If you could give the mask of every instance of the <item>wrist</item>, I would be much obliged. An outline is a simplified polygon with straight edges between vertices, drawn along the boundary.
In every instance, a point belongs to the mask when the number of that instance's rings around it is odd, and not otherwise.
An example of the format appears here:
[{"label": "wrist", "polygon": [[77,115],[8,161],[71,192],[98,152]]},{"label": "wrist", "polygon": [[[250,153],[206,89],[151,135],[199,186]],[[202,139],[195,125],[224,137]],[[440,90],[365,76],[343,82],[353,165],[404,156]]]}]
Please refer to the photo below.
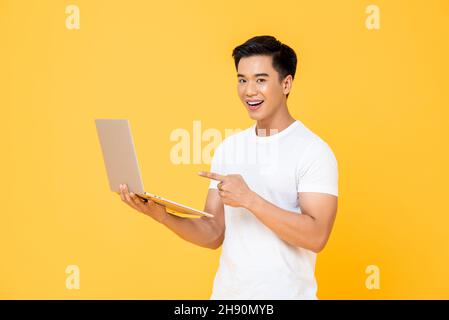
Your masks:
[{"label": "wrist", "polygon": [[159,223],[165,226],[166,226],[166,223],[170,214],[168,213],[166,208],[164,206],[161,211],[161,214],[158,215],[157,218],[155,216],[155,220]]},{"label": "wrist", "polygon": [[259,197],[258,196],[254,191],[250,191],[248,195],[246,203],[244,204],[244,208],[250,211],[252,211],[256,204]]}]

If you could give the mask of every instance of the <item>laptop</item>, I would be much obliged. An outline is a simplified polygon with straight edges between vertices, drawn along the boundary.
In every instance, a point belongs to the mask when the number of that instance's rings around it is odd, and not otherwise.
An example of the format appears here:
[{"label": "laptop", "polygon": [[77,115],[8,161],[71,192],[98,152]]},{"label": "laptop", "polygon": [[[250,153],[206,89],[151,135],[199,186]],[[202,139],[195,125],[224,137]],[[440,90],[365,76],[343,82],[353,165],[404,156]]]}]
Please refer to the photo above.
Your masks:
[{"label": "laptop", "polygon": [[178,213],[199,216],[215,217],[212,214],[189,207],[154,194],[145,191],[142,180],[139,166],[129,123],[128,119],[95,119],[96,127],[102,151],[104,163],[106,168],[110,190],[115,192],[120,193],[119,184],[127,184],[129,191],[134,193],[145,201],[152,200],[157,203],[166,207],[167,212],[174,214]]}]

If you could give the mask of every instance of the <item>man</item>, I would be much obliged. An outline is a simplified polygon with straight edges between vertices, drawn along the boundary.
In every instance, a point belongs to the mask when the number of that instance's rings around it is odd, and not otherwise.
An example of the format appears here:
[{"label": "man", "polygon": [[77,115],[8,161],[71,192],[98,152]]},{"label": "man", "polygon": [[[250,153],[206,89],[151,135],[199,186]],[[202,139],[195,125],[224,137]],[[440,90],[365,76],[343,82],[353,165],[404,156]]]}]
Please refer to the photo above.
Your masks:
[{"label": "man", "polygon": [[238,79],[238,94],[250,117],[257,122],[252,127],[227,138],[216,148],[210,172],[199,172],[200,176],[211,179],[204,211],[214,214],[214,218],[187,219],[168,214],[163,207],[153,202],[143,203],[123,185],[121,199],[137,210],[146,214],[168,227],[182,238],[199,246],[216,249],[222,245],[220,264],[215,277],[211,299],[316,299],[317,286],[314,273],[316,254],[322,250],[327,242],[336,216],[338,191],[338,171],[336,158],[327,143],[290,115],[286,103],[296,71],[297,57],[292,49],[271,36],[257,36],[235,48],[233,53]]}]

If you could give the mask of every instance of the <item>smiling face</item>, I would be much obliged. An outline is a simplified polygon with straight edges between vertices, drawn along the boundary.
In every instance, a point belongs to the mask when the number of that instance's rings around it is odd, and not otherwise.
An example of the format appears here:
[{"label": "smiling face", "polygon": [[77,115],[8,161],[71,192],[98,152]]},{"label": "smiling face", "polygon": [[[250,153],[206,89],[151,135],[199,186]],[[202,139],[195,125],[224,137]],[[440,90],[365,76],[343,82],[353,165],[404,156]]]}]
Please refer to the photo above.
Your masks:
[{"label": "smiling face", "polygon": [[272,56],[256,55],[255,56],[245,57],[240,60],[238,66],[238,95],[248,111],[249,115],[253,120],[262,121],[268,121],[268,119],[273,118],[277,113],[286,111],[286,94],[290,92],[292,81],[292,76],[288,74],[280,83],[279,74],[272,66]]}]

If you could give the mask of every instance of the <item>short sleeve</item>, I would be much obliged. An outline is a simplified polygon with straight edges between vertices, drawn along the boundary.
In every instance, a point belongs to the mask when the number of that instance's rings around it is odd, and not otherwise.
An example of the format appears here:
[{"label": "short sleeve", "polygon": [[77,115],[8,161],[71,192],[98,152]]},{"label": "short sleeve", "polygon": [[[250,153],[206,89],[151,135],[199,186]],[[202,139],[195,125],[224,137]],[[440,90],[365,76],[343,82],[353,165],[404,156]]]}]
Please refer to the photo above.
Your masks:
[{"label": "short sleeve", "polygon": [[[216,173],[220,174],[225,175],[224,164],[224,160],[223,143],[220,143],[215,150],[214,155],[212,159],[210,171]],[[218,181],[211,179],[210,180],[209,189],[217,189]]]},{"label": "short sleeve", "polygon": [[314,141],[311,146],[307,151],[297,170],[298,177],[297,182],[297,188],[298,192],[315,192],[326,193],[338,196],[338,166],[336,158],[332,150],[327,143],[321,140]]}]

